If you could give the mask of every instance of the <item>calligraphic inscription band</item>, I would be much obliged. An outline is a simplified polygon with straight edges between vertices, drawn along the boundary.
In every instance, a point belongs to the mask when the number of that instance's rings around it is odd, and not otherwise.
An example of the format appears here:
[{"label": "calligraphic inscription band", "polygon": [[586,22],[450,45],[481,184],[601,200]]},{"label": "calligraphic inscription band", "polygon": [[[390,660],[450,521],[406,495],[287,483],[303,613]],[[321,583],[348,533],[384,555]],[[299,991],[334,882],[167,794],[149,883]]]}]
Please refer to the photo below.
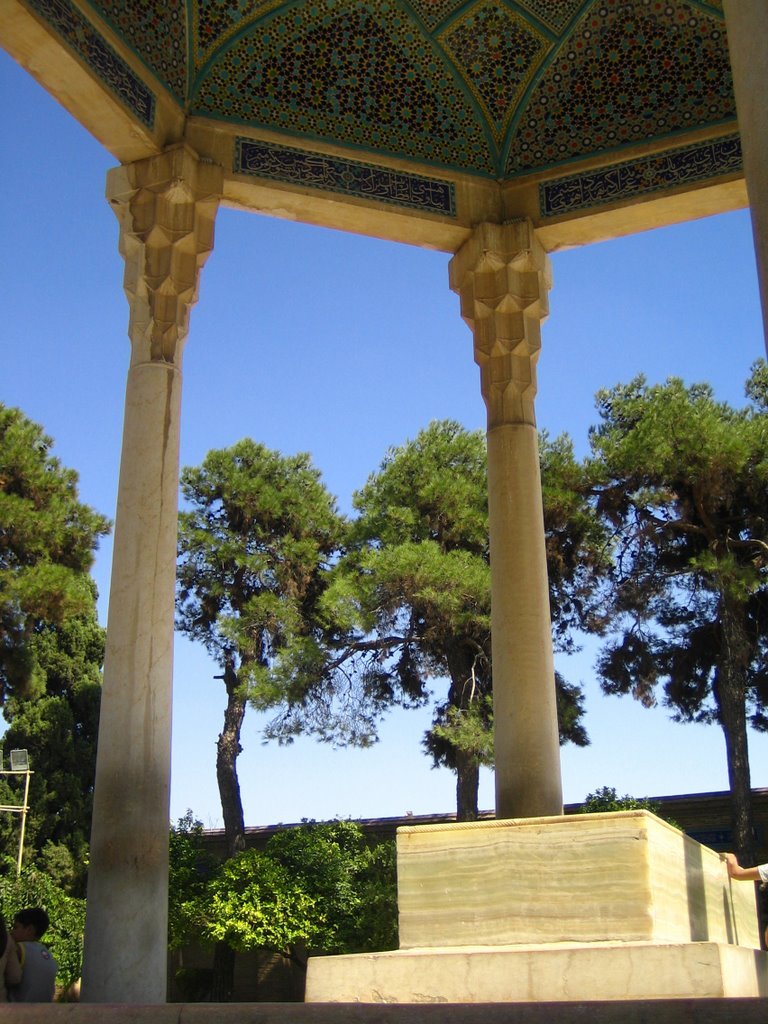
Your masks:
[{"label": "calligraphic inscription band", "polygon": [[554,217],[610,203],[632,200],[640,196],[741,172],[742,168],[741,144],[739,135],[735,134],[710,141],[660,153],[579,175],[570,176],[541,184],[539,190],[541,217]]},{"label": "calligraphic inscription band", "polygon": [[155,97],[151,91],[83,16],[68,0],[28,0],[29,6],[46,21],[75,54],[145,126],[151,128],[154,122],[155,110]]},{"label": "calligraphic inscription band", "polygon": [[373,200],[410,209],[456,217],[454,185],[447,181],[410,174],[355,161],[343,160],[331,156],[238,137],[235,148],[234,171],[284,183],[291,184]]}]

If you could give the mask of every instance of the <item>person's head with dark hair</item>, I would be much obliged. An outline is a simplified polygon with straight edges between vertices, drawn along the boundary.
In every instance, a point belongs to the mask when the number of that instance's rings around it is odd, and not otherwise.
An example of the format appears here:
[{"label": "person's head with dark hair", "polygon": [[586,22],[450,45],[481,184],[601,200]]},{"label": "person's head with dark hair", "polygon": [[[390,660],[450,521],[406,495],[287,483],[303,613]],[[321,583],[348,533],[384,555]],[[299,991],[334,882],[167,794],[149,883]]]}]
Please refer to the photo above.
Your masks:
[{"label": "person's head with dark hair", "polygon": [[49,927],[50,921],[48,914],[42,907],[22,909],[15,914],[11,933],[16,941],[37,941],[43,936]]}]

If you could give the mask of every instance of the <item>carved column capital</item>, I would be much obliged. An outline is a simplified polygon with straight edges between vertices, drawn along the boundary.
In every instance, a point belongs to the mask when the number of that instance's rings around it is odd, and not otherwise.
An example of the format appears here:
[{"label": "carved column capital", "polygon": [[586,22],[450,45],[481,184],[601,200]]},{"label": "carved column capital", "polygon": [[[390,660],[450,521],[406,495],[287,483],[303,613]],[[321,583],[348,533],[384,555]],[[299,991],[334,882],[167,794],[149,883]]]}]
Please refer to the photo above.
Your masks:
[{"label": "carved column capital", "polygon": [[214,223],[223,187],[223,171],[218,165],[202,162],[187,145],[178,145],[156,156],[118,167],[109,172],[107,180],[107,197],[120,223],[120,251],[125,261],[124,288],[130,304],[129,333],[132,345],[132,363],[149,362],[179,363],[188,331],[190,309],[198,297],[199,272],[213,247]]},{"label": "carved column capital", "polygon": [[489,429],[500,424],[519,423],[535,424],[536,364],[540,348],[540,325],[548,313],[548,292],[551,285],[551,264],[529,220],[520,220],[503,224],[483,223],[477,226],[472,235],[451,260],[449,271],[450,287],[460,295],[462,317],[474,333],[474,358],[480,368],[482,393],[487,407]]}]

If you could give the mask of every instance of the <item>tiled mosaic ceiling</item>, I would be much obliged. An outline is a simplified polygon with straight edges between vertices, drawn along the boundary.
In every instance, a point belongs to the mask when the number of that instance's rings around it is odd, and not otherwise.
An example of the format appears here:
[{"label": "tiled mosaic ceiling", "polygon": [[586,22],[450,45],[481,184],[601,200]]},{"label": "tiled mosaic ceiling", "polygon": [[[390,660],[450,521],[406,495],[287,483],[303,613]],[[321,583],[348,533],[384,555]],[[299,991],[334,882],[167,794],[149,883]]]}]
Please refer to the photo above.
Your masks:
[{"label": "tiled mosaic ceiling", "polygon": [[90,5],[191,115],[276,132],[304,147],[317,140],[495,178],[512,178],[606,152],[619,158],[626,147],[650,140],[669,140],[673,146],[686,131],[736,124],[722,6],[718,0],[310,0],[90,0]]}]

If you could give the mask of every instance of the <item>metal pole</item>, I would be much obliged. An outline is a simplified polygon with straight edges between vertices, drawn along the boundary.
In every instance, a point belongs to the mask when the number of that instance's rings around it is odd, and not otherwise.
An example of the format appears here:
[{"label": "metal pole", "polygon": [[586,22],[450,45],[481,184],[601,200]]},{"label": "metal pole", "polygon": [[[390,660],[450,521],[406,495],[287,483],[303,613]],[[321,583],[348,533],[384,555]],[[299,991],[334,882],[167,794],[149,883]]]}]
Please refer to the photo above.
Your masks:
[{"label": "metal pole", "polygon": [[26,773],[24,796],[23,804],[21,810],[21,822],[16,876],[19,877],[21,872],[25,831],[26,819],[28,808],[28,796],[30,781],[31,771],[27,770]]}]

